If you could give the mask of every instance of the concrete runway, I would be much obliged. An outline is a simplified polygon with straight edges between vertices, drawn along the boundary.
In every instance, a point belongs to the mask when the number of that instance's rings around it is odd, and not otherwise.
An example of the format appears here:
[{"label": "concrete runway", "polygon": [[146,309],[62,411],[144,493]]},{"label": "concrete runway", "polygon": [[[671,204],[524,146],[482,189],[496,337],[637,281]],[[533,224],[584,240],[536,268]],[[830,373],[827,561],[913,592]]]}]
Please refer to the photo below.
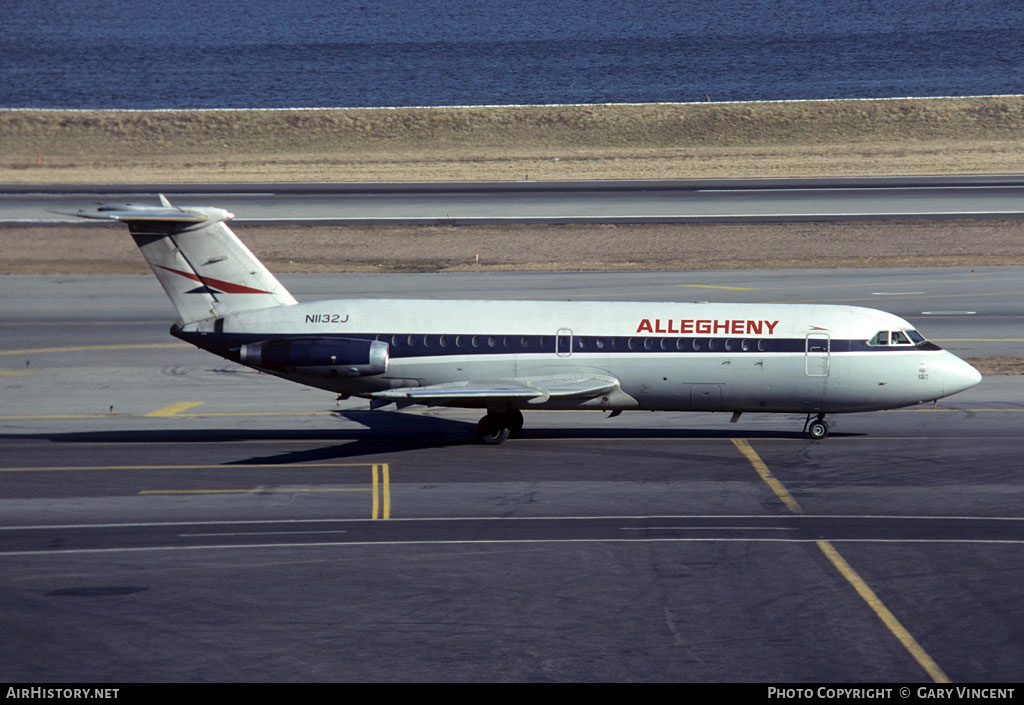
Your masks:
[{"label": "concrete runway", "polygon": [[640,181],[381,184],[280,183],[222,184],[79,185],[69,186],[0,184],[0,223],[63,223],[80,221],[67,214],[105,202],[157,203],[156,193],[167,193],[176,206],[214,205],[235,212],[239,224],[313,223],[322,224],[528,223],[737,222],[901,218],[1020,217],[1024,179],[1019,175],[998,176]]},{"label": "concrete runway", "polygon": [[[525,680],[827,682],[1011,682],[1024,678],[1024,482],[1020,462],[1024,380],[998,376],[935,407],[834,417],[829,438],[814,443],[801,436],[802,417],[713,414],[527,412],[524,436],[494,448],[471,442],[478,413],[450,410],[386,412],[247,371],[169,337],[173,312],[153,277],[0,277],[5,310],[0,317],[0,478],[0,679],[10,682]],[[963,356],[1016,355],[1024,338],[1024,269],[994,268],[672,273],[282,276],[298,299],[362,296],[853,302],[910,317],[925,335]]]}]

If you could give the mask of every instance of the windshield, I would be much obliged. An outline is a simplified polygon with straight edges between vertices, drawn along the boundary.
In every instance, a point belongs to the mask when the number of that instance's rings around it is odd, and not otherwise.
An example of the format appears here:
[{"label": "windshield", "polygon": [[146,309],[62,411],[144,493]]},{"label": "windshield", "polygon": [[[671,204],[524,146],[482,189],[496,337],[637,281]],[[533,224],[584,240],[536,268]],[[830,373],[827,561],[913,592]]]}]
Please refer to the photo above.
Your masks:
[{"label": "windshield", "polygon": [[905,332],[913,342],[914,344],[918,345],[925,342],[925,338],[919,333],[913,329],[907,329]]},{"label": "windshield", "polygon": [[925,350],[938,350],[942,348],[926,340],[919,332],[911,328],[893,331],[880,331],[867,343],[872,346],[915,346],[920,349]]}]

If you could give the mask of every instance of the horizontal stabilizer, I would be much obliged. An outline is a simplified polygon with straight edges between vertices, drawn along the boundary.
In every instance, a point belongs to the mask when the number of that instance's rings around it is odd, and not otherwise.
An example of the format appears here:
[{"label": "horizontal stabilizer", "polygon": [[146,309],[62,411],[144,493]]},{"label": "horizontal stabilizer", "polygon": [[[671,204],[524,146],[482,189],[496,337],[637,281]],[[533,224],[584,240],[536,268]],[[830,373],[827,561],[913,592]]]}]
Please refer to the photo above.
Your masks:
[{"label": "horizontal stabilizer", "polygon": [[103,220],[111,220],[125,223],[130,226],[134,223],[143,223],[150,226],[164,224],[171,229],[233,219],[234,215],[224,209],[208,208],[187,209],[172,206],[166,197],[161,195],[161,206],[147,204],[117,203],[101,204],[94,208],[80,210],[73,214],[79,217]]},{"label": "horizontal stabilizer", "polygon": [[95,209],[86,209],[80,210],[74,214],[79,217],[124,222],[143,221],[147,222],[158,221],[172,223],[182,223],[193,224],[206,222],[210,220],[208,216],[198,213],[192,213],[175,208],[163,208],[149,207],[145,209],[135,209],[124,206],[112,207],[101,206]]}]

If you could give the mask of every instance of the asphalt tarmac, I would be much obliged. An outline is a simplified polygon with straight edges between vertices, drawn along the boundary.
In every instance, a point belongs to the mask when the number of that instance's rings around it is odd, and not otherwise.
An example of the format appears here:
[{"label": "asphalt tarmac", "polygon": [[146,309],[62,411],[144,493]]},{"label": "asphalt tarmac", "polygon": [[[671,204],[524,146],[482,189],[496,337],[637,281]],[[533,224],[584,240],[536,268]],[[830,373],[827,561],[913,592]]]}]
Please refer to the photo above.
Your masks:
[{"label": "asphalt tarmac", "polygon": [[[803,417],[714,414],[527,412],[523,436],[493,448],[472,441],[478,412],[447,410],[368,411],[366,405],[248,371],[170,338],[173,311],[153,277],[0,277],[0,390],[0,626],[0,680],[7,682],[262,681],[489,681],[1012,682],[1024,678],[1024,482],[1020,462],[1024,380],[993,376],[967,392],[925,407],[833,417],[830,437],[814,443],[801,434]],[[1021,268],[746,272],[295,276],[281,278],[300,301],[338,295],[623,300],[830,301],[880,307],[911,319],[926,336],[962,356],[1014,355],[1024,339]]]}]

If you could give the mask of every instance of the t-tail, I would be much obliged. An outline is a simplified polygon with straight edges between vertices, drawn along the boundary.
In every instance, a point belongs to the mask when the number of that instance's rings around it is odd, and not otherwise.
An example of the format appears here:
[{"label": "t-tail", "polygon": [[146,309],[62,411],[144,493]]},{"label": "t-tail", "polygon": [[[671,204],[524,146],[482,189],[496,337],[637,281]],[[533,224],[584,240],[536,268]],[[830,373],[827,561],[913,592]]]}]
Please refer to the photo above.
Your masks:
[{"label": "t-tail", "polygon": [[134,204],[102,205],[95,209],[77,211],[79,217],[119,221],[127,224],[133,238],[175,307],[183,324],[222,316],[231,312],[297,304],[296,300],[225,224],[235,215],[226,210],[210,207],[176,208],[161,194],[161,207]]}]

